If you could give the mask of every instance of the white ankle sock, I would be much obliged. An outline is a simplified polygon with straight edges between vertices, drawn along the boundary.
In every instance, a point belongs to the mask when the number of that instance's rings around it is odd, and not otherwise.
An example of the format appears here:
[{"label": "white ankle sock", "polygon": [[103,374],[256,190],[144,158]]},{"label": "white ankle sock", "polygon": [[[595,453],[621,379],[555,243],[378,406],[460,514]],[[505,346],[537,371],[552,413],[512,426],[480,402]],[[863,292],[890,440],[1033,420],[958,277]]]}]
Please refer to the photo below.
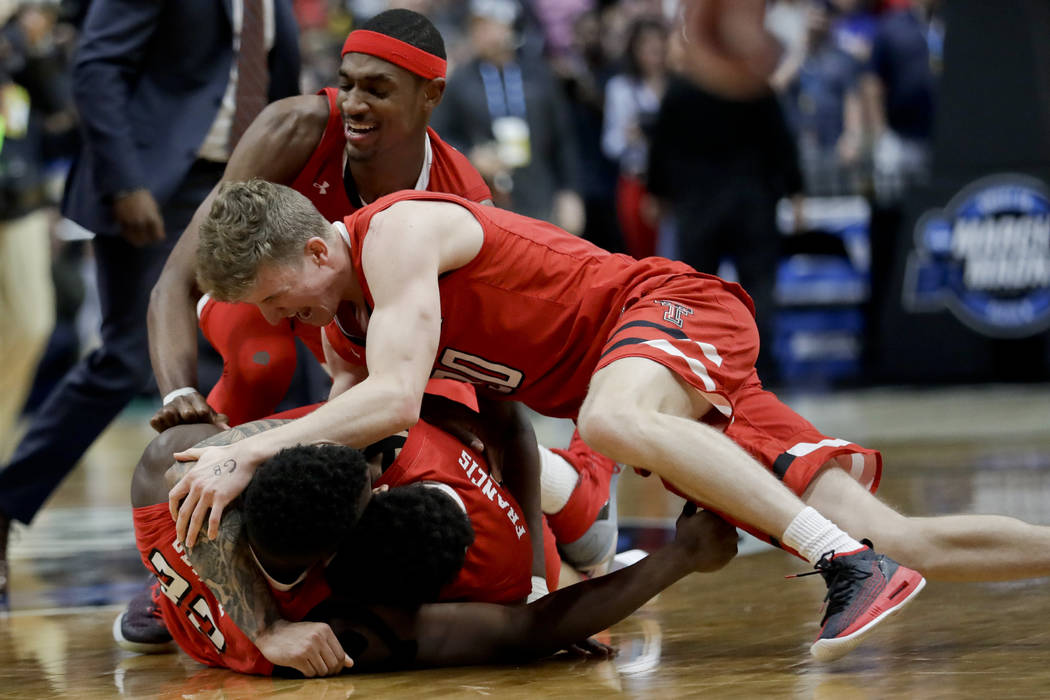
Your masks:
[{"label": "white ankle sock", "polygon": [[861,543],[851,537],[811,507],[805,507],[792,521],[783,534],[781,541],[786,545],[797,551],[813,565],[826,553],[832,551],[839,553],[850,552],[864,547]]},{"label": "white ankle sock", "polygon": [[577,472],[565,458],[540,445],[541,471],[540,477],[541,495],[541,511],[546,514],[554,514],[560,511],[567,503],[578,482],[579,477]]}]

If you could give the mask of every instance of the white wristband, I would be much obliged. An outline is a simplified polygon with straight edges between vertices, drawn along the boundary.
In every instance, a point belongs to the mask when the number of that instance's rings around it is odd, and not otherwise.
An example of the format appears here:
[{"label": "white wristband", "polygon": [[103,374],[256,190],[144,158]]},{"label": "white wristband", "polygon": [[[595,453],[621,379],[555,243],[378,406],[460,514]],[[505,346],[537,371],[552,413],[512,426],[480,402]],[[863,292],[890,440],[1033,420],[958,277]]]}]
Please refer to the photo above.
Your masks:
[{"label": "white wristband", "polygon": [[527,603],[531,603],[541,598],[549,593],[545,577],[537,576],[533,575],[531,579],[532,585],[532,590],[527,599]]},{"label": "white wristband", "polygon": [[178,397],[198,392],[197,388],[186,386],[188,387],[182,387],[174,390],[165,395],[162,401],[162,405],[167,405]]}]

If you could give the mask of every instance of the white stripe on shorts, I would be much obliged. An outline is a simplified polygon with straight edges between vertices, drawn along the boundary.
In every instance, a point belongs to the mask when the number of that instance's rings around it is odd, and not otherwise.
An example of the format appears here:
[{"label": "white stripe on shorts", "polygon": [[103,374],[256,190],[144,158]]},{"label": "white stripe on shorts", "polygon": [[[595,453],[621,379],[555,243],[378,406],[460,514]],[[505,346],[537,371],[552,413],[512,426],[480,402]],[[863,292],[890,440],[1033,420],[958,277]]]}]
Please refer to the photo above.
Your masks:
[{"label": "white stripe on shorts", "polygon": [[[694,374],[700,378],[706,390],[710,392],[716,391],[718,387],[712,379],[703,363],[696,359],[689,357],[666,340],[662,339],[654,339],[643,342],[644,344],[662,351],[670,355],[683,359]],[[710,394],[704,393],[704,395],[720,413],[727,417],[732,417],[732,407],[723,397],[717,394]],[[721,366],[722,359],[713,345],[695,340],[706,358],[717,366]]]}]

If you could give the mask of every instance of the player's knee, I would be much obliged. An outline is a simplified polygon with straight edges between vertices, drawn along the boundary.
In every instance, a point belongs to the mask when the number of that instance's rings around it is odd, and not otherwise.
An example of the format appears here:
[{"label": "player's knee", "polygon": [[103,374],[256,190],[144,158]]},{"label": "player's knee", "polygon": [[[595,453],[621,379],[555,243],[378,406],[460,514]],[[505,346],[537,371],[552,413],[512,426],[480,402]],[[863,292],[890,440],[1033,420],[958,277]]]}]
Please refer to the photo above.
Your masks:
[{"label": "player's knee", "polygon": [[133,507],[140,507],[165,502],[167,498],[168,488],[165,478],[166,471],[174,463],[173,453],[189,448],[219,431],[213,424],[189,424],[175,426],[161,433],[148,444],[134,471],[132,482],[131,497]]},{"label": "player's knee", "polygon": [[578,429],[583,440],[594,450],[618,462],[629,464],[638,464],[636,456],[645,443],[644,432],[641,427],[644,423],[638,411],[632,407],[608,407],[591,404],[585,407],[578,419]]}]

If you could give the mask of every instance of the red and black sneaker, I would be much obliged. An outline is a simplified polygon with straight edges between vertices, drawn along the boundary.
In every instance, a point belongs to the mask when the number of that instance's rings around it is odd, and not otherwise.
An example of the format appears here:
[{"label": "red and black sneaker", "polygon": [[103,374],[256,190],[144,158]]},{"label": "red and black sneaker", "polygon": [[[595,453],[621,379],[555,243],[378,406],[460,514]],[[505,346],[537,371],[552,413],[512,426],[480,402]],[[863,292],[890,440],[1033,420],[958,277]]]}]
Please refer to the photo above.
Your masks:
[{"label": "red and black sneaker", "polygon": [[812,656],[821,661],[832,661],[849,653],[883,620],[899,611],[919,593],[925,585],[925,578],[916,571],[903,566],[886,556],[875,553],[866,539],[864,547],[856,551],[837,554],[833,551],[824,554],[815,566],[816,571],[809,573],[821,573],[829,589],[825,598],[827,605],[820,633],[810,649]]},{"label": "red and black sneaker", "polygon": [[118,646],[125,650],[143,654],[165,653],[174,650],[173,639],[164,622],[157,602],[162,594],[159,581],[151,575],[152,583],[133,597],[127,607],[114,621],[113,636]]}]

